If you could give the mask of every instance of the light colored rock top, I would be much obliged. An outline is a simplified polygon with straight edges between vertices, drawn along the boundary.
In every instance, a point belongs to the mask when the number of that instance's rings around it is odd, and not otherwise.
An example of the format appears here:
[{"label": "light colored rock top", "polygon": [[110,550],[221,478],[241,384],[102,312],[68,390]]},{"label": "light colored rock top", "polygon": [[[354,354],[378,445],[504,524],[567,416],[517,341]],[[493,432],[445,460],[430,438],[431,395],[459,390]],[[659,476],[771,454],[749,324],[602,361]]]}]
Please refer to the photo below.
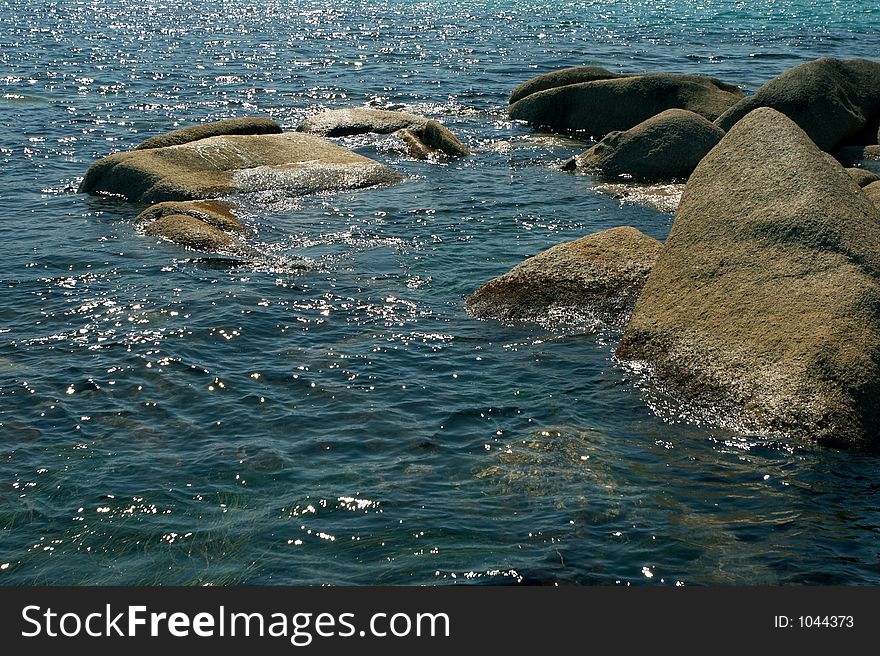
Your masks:
[{"label": "light colored rock top", "polygon": [[296,194],[305,194],[319,191],[357,188],[399,181],[403,177],[384,165],[316,136],[299,133],[285,133],[269,135],[228,135],[212,137],[175,146],[116,153],[96,162],[88,171],[80,187],[80,192],[116,194],[132,201],[151,202],[213,198],[233,193],[277,189]]},{"label": "light colored rock top", "polygon": [[209,123],[190,126],[162,134],[148,139],[136,146],[134,150],[150,149],[182,144],[214,136],[238,134],[238,135],[275,134],[283,132],[281,126],[272,119],[265,117],[241,117],[243,118],[228,119]]},{"label": "light colored rock top", "polygon": [[402,129],[418,127],[427,122],[426,118],[403,112],[362,108],[349,108],[345,109],[328,110],[307,119],[298,127],[296,131],[328,137],[346,136],[367,133],[389,134]]}]

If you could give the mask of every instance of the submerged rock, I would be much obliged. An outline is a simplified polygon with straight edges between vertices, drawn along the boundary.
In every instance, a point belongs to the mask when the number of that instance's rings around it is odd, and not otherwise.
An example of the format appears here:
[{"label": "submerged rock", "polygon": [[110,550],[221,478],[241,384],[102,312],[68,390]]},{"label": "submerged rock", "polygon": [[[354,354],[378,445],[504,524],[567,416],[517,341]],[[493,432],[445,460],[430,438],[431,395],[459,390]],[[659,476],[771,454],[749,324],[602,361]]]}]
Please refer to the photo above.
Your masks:
[{"label": "submerged rock", "polygon": [[396,133],[406,144],[412,157],[419,159],[426,159],[440,155],[453,156],[466,156],[470,154],[470,150],[456,138],[454,134],[437,121],[429,120],[420,126],[401,130]]},{"label": "submerged rock", "polygon": [[847,173],[855,180],[859,187],[864,187],[876,181],[880,180],[880,177],[876,174],[870,171],[860,168],[846,168]]},{"label": "submerged rock", "polygon": [[691,111],[679,109],[670,109],[654,116],[626,131],[610,133],[597,144],[576,158],[577,168],[597,172],[607,177],[626,175],[637,181],[650,182],[687,178],[701,160],[724,136],[724,132],[705,118]]},{"label": "submerged rock", "polygon": [[602,136],[614,131],[626,130],[668,109],[678,108],[692,111],[712,121],[742,99],[742,92],[739,88],[709,77],[662,73],[650,73],[572,84],[548,89],[527,95],[510,106],[508,111],[511,118],[525,121],[537,127],[545,127],[555,131],[582,131],[595,136]]},{"label": "submerged rock", "polygon": [[135,147],[135,150],[150,149],[178,145],[210,137],[222,135],[249,135],[282,133],[282,128],[273,119],[261,117],[244,117],[218,121],[210,123],[190,126],[150,138]]},{"label": "submerged rock", "polygon": [[623,325],[662,246],[658,241],[631,227],[619,227],[560,244],[524,261],[509,272],[484,284],[465,300],[466,310],[474,317],[507,321],[534,321],[544,324],[552,312],[561,311],[598,318],[608,324]]},{"label": "submerged rock", "polygon": [[842,167],[830,162],[803,130],[780,112],[762,107],[739,121],[690,176],[668,239],[641,293],[617,353],[619,359],[652,363],[656,376],[681,394],[683,401],[717,422],[748,431],[772,431],[845,447],[877,446],[880,424],[880,213]]},{"label": "submerged rock", "polygon": [[322,191],[352,189],[392,183],[401,180],[402,176],[386,166],[315,136],[296,133],[265,135],[227,135],[211,137],[174,146],[120,152],[101,159],[89,168],[79,188],[79,192],[119,195],[130,201],[154,203],[171,200],[191,200],[212,198],[239,192],[263,191],[276,189],[299,195]]},{"label": "submerged rock", "polygon": [[228,204],[218,200],[200,200],[196,201],[172,201],[159,203],[151,206],[142,212],[136,219],[137,223],[148,224],[168,215],[184,215],[191,216],[223,231],[241,233],[245,232],[245,227],[232,212]]},{"label": "submerged rock", "polygon": [[509,100],[510,105],[525,97],[534,93],[548,89],[597,80],[621,78],[629,75],[614,73],[604,68],[592,66],[585,67],[571,67],[558,70],[539,75],[518,86],[512,93]]},{"label": "submerged rock", "polygon": [[399,111],[394,111],[363,108],[351,108],[347,109],[328,110],[307,119],[298,127],[297,131],[328,137],[337,137],[355,135],[367,133],[390,134],[402,129],[417,127],[422,125],[426,122],[426,118]]},{"label": "submerged rock", "polygon": [[841,60],[826,57],[788,69],[764,85],[753,95],[745,98],[715,121],[726,132],[738,121],[758,107],[770,107],[784,114],[800,126],[822,150],[831,150],[847,138],[857,134],[880,112],[880,63],[862,59]]}]

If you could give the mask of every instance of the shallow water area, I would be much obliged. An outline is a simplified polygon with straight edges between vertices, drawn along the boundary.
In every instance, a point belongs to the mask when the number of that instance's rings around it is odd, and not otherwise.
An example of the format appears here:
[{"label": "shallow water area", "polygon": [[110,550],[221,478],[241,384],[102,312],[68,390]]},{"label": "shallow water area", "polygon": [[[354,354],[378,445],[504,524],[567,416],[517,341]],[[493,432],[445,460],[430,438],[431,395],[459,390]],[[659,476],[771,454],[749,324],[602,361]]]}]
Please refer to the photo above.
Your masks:
[{"label": "shallow water area", "polygon": [[[4,168],[0,222],[4,233],[0,304],[0,584],[671,584],[880,584],[880,462],[874,457],[731,433],[683,420],[639,387],[639,376],[613,361],[614,335],[587,325],[577,330],[476,321],[465,314],[462,300],[481,284],[549,246],[613,226],[630,225],[662,240],[673,214],[599,190],[596,178],[560,172],[558,165],[586,147],[579,139],[541,134],[506,118],[509,91],[530,77],[565,65],[594,64],[621,71],[666,71],[709,74],[752,90],[789,66],[821,56],[876,57],[880,49],[880,12],[873,2],[569,2],[551,5],[530,0],[479,2],[372,0],[332,8],[320,2],[10,2],[0,11],[0,159]],[[405,181],[388,187],[293,198],[272,191],[234,199],[260,258],[236,263],[145,237],[133,221],[142,207],[74,193],[93,160],[179,126],[236,116],[268,114],[290,129],[317,110],[367,105],[401,108],[442,121],[473,149],[470,158],[414,162],[375,136],[336,140],[405,174]]]}]

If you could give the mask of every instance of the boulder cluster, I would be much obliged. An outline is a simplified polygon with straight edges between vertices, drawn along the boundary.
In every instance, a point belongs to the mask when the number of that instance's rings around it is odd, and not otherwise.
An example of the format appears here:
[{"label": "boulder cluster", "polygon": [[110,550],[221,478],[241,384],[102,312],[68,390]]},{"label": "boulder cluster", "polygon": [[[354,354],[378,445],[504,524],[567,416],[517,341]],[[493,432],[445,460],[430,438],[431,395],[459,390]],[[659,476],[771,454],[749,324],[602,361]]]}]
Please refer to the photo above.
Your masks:
[{"label": "boulder cluster", "polygon": [[421,159],[469,155],[469,150],[448,129],[435,121],[401,112],[366,109],[330,110],[306,120],[296,132],[285,132],[273,119],[262,117],[238,118],[191,126],[147,139],[132,149],[103,157],[89,168],[80,185],[79,192],[117,197],[133,203],[150,205],[137,218],[147,235],[164,238],[195,250],[249,255],[254,253],[243,240],[247,231],[224,198],[237,193],[280,191],[297,196],[319,192],[348,190],[396,183],[404,177],[387,166],[323,138],[371,132],[379,134],[395,133],[408,147],[411,156]]},{"label": "boulder cluster", "polygon": [[[637,363],[690,408],[726,426],[753,433],[791,436],[844,448],[880,448],[880,178],[869,170],[880,157],[880,62],[823,58],[789,69],[747,97],[739,87],[708,77],[664,73],[622,74],[595,67],[569,68],[539,76],[516,88],[510,98],[509,116],[540,129],[584,135],[597,142],[562,168],[602,177],[608,185],[686,183],[665,244],[629,227],[619,227],[552,247],[479,288],[464,304],[473,317],[506,321],[537,321],[584,314],[620,331],[617,360]],[[194,249],[249,254],[246,229],[226,200],[232,194],[273,190],[295,195],[393,184],[403,176],[385,165],[332,142],[328,139],[370,133],[391,137],[411,158],[428,159],[467,156],[470,150],[438,122],[403,112],[360,108],[325,111],[287,133],[270,118],[250,117],[192,126],[148,139],[131,150],[106,156],[88,169],[79,191],[112,196],[146,206],[137,219],[147,235],[165,238]]]},{"label": "boulder cluster", "polygon": [[608,323],[623,327],[616,359],[642,364],[665,389],[676,392],[684,405],[722,425],[753,433],[788,436],[842,448],[880,448],[880,180],[864,167],[843,168],[880,155],[880,62],[824,58],[789,69],[749,96],[714,79],[669,75],[617,75],[595,68],[569,69],[540,76],[519,87],[511,97],[510,115],[542,129],[582,132],[600,140],[565,167],[633,181],[687,180],[669,236],[662,245],[631,228],[617,228],[552,247],[480,288],[465,303],[474,316],[508,321],[546,317],[558,306],[579,306],[585,313],[614,315]]}]

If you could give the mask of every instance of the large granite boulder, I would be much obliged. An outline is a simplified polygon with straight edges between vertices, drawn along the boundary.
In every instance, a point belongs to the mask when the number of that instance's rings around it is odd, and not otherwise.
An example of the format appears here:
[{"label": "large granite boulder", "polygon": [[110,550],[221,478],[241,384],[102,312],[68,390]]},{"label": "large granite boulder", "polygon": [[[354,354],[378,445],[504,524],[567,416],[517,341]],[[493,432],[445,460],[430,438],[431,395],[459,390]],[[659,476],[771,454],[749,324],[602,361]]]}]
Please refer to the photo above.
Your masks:
[{"label": "large granite boulder", "polygon": [[281,190],[298,195],[329,190],[354,189],[399,181],[403,177],[382,164],[312,135],[296,133],[262,135],[227,135],[211,137],[173,146],[120,152],[101,159],[89,168],[78,190],[84,193],[119,195],[130,201],[150,203],[173,200],[190,200],[212,198],[238,192]]},{"label": "large granite boulder", "polygon": [[505,321],[528,321],[546,323],[554,314],[588,316],[612,325],[624,325],[662,245],[656,240],[631,227],[619,227],[557,245],[524,261],[509,272],[482,285],[465,302],[466,310],[475,317]]},{"label": "large granite boulder", "polygon": [[800,126],[821,149],[828,151],[860,132],[880,111],[880,63],[862,59],[841,60],[826,57],[788,69],[764,85],[753,95],[744,99],[721,116],[716,122],[726,132],[739,120],[758,107],[770,107],[784,114]]},{"label": "large granite boulder", "polygon": [[138,145],[135,149],[150,149],[178,145],[210,137],[222,135],[233,135],[276,134],[282,132],[282,128],[274,120],[264,117],[242,117],[186,127],[150,138]]},{"label": "large granite boulder", "polygon": [[690,110],[712,121],[741,100],[742,92],[739,88],[709,77],[662,73],[651,73],[565,85],[533,93],[510,105],[508,111],[511,118],[555,131],[568,131],[583,132],[596,136],[603,136],[612,131],[627,130],[647,119],[668,109],[677,108]]},{"label": "large granite boulder", "polygon": [[585,67],[571,67],[558,70],[539,75],[518,86],[510,96],[509,103],[512,104],[525,97],[534,93],[548,89],[597,80],[618,78],[627,76],[627,74],[617,74],[600,67],[587,66]]},{"label": "large granite boulder", "polygon": [[608,133],[598,144],[576,157],[577,168],[600,173],[606,177],[629,176],[635,181],[652,182],[687,178],[701,160],[724,136],[724,132],[705,118],[691,111],[679,109],[669,109],[625,131]]},{"label": "large granite boulder", "polygon": [[741,119],[699,165],[689,179],[667,241],[638,300],[616,356],[625,361],[648,361],[667,389],[677,389],[688,407],[702,411],[704,419],[749,431],[781,433],[844,447],[878,446],[880,428],[880,213],[844,169],[830,160],[794,122],[774,109],[760,108]]},{"label": "large granite boulder", "polygon": [[390,134],[402,129],[417,127],[423,125],[428,119],[405,112],[364,108],[350,108],[348,109],[328,110],[307,119],[298,127],[296,131],[328,137],[339,137],[369,133]]}]

